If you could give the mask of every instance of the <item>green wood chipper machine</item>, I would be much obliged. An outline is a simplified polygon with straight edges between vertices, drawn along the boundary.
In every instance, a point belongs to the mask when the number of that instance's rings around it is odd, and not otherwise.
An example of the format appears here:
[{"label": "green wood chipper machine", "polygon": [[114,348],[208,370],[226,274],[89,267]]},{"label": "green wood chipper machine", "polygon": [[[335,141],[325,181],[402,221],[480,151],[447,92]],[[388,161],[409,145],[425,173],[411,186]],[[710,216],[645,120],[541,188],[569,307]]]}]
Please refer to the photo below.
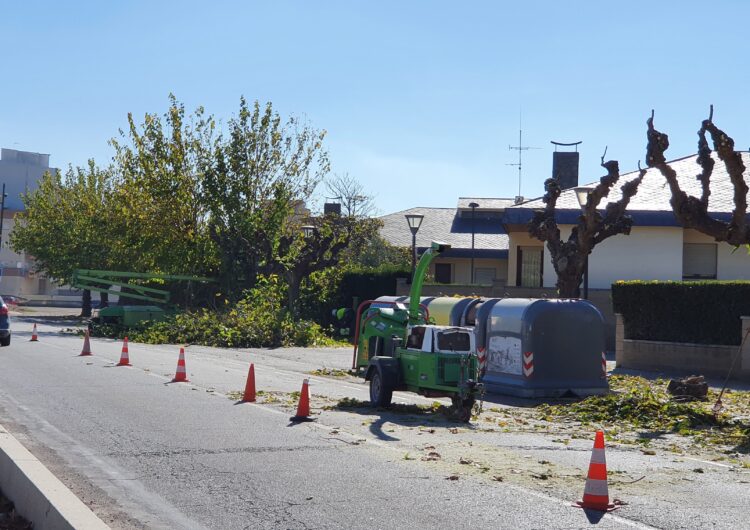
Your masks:
[{"label": "green wood chipper machine", "polygon": [[451,397],[456,417],[463,421],[470,421],[473,406],[482,388],[479,382],[474,328],[469,327],[437,326],[430,318],[426,307],[420,304],[421,291],[430,264],[436,256],[450,248],[449,244],[433,242],[420,259],[415,269],[408,301],[367,301],[360,304],[357,314],[357,326],[355,334],[354,369],[365,369],[365,379],[370,382],[370,401],[373,406],[386,407],[390,405],[393,391],[406,390],[428,397]]}]

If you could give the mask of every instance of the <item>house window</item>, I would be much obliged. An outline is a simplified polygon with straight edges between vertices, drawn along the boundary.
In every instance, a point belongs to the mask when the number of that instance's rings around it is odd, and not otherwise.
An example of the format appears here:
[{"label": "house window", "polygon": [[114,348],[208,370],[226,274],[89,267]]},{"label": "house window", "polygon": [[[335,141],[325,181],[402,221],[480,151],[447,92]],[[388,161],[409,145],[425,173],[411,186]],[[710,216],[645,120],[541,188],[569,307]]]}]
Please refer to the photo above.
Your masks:
[{"label": "house window", "polygon": [[519,246],[517,249],[517,264],[516,285],[523,287],[541,287],[543,275],[543,247]]},{"label": "house window", "polygon": [[683,279],[717,279],[717,245],[710,243],[706,244],[686,243],[683,246]]},{"label": "house window", "polygon": [[475,284],[486,285],[492,284],[496,276],[496,268],[475,268]]},{"label": "house window", "polygon": [[435,263],[435,283],[452,283],[452,267],[450,263]]}]

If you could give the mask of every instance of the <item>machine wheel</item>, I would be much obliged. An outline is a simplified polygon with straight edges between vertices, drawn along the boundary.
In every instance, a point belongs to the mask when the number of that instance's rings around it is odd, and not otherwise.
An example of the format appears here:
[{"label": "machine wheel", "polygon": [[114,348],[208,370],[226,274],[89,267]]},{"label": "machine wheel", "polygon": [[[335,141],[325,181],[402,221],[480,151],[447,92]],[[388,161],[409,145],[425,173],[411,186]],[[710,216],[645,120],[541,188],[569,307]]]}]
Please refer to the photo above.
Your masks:
[{"label": "machine wheel", "polygon": [[0,340],[0,346],[9,346],[11,342],[11,336],[8,336],[8,337],[1,339]]},{"label": "machine wheel", "polygon": [[457,420],[461,422],[468,423],[471,419],[473,408],[475,404],[475,400],[473,397],[465,399],[462,399],[455,395],[452,399],[454,414]]},{"label": "machine wheel", "polygon": [[392,389],[385,388],[382,376],[379,370],[376,370],[373,374],[370,383],[370,402],[372,407],[387,407],[391,404],[392,396]]}]

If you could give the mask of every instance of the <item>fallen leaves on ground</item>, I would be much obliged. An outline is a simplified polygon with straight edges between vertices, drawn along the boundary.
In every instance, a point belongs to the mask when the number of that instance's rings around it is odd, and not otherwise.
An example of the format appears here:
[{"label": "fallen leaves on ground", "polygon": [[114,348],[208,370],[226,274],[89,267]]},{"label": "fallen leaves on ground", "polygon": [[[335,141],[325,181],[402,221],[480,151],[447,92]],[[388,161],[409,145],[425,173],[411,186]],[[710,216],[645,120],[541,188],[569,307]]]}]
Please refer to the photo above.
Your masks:
[{"label": "fallen leaves on ground", "polygon": [[611,439],[621,433],[640,433],[636,443],[647,443],[663,434],[677,434],[688,438],[697,445],[732,446],[735,452],[750,453],[750,391],[727,390],[722,397],[723,413],[715,414],[711,408],[718,397],[716,390],[709,390],[708,401],[676,402],[666,391],[668,382],[663,379],[648,380],[639,376],[615,375],[610,378],[611,394],[591,396],[579,401],[556,404],[544,404],[532,409],[531,416],[538,420],[559,424],[569,421],[571,426],[579,425],[585,427],[603,427],[607,436]]},{"label": "fallen leaves on ground", "polygon": [[351,374],[345,370],[339,369],[332,369],[323,367],[325,368],[316,369],[308,373],[311,375],[327,377],[344,378]]}]

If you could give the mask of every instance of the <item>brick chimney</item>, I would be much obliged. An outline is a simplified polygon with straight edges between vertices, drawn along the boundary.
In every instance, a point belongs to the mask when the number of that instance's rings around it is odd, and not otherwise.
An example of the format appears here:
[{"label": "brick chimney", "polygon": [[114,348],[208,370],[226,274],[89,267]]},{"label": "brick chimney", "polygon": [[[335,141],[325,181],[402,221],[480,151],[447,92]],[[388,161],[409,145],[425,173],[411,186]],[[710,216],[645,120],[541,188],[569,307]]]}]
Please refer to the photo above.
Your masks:
[{"label": "brick chimney", "polygon": [[[565,143],[550,141],[555,147],[553,154],[552,177],[559,181],[561,189],[568,189],[578,186],[579,170],[579,160],[578,145],[583,142]],[[558,147],[574,147],[575,151],[558,151]]]}]

